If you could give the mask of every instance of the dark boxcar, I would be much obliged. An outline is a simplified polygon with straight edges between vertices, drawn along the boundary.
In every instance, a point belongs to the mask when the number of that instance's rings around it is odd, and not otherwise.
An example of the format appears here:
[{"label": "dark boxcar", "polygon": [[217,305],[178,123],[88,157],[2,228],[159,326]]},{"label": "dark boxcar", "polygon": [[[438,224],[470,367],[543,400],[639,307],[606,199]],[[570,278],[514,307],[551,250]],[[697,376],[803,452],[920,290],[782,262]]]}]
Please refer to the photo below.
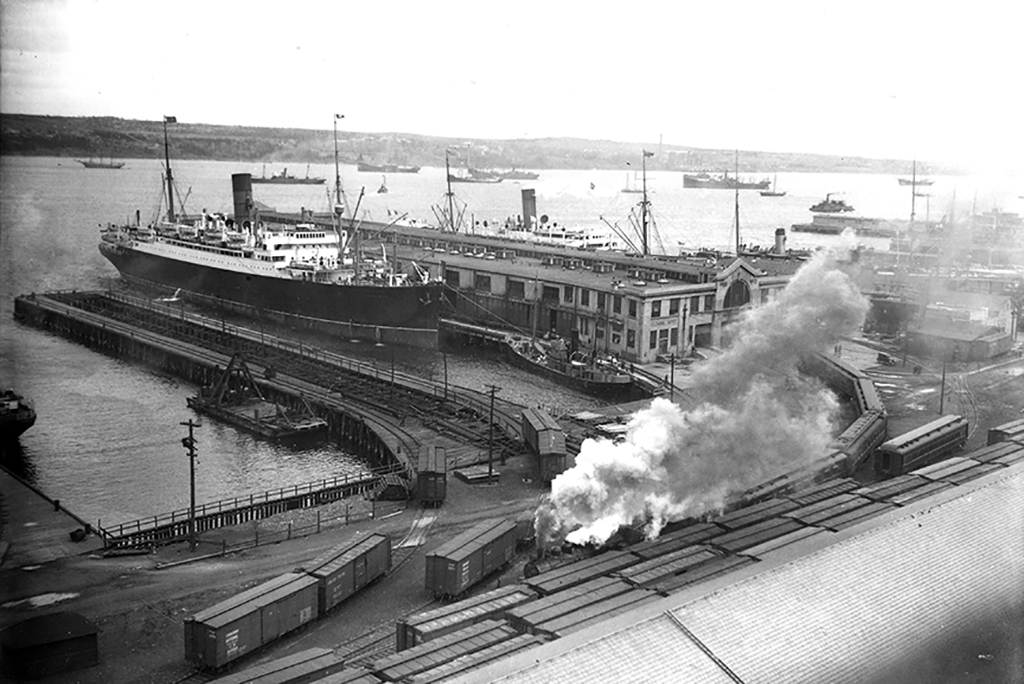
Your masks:
[{"label": "dark boxcar", "polygon": [[990,445],[1005,441],[1015,441],[1024,443],[1024,418],[989,429],[987,435],[987,444]]},{"label": "dark boxcar", "polygon": [[304,684],[322,679],[326,675],[341,671],[343,667],[342,660],[335,656],[331,649],[323,648],[311,648],[295,654],[273,660],[215,680],[215,684]]},{"label": "dark boxcar", "polygon": [[535,633],[534,626],[540,623],[580,609],[593,603],[631,591],[633,587],[621,579],[610,577],[601,577],[577,586],[521,605],[507,611],[507,620],[515,629],[522,633]]},{"label": "dark boxcar", "polygon": [[372,534],[368,537],[348,542],[332,549],[313,562],[307,573],[317,579],[319,608],[321,613],[328,612],[370,582],[387,573],[391,565],[391,538],[381,534]]},{"label": "dark boxcar", "polygon": [[507,585],[461,601],[447,605],[397,621],[396,626],[396,650],[401,651],[484,620],[502,618],[507,610],[536,598],[536,593],[524,585]]},{"label": "dark boxcar", "polygon": [[532,452],[537,455],[539,475],[543,481],[550,481],[566,470],[566,445],[564,432],[556,420],[546,412],[540,409],[525,409],[522,414],[522,429],[525,443]]},{"label": "dark boxcar", "polygon": [[498,643],[514,638],[517,634],[509,625],[493,620],[487,620],[381,659],[375,662],[371,668],[372,673],[384,681],[406,681],[418,674],[479,651]]},{"label": "dark boxcar", "polygon": [[380,679],[372,674],[368,669],[357,667],[348,667],[337,673],[328,676],[317,681],[317,684],[380,684]]},{"label": "dark boxcar", "polygon": [[447,469],[445,448],[431,445],[424,445],[420,451],[417,469],[417,495],[424,504],[435,505],[442,503],[446,497]]},{"label": "dark boxcar", "polygon": [[514,551],[516,540],[516,527],[514,523],[504,520],[482,522],[427,554],[425,587],[436,596],[459,596],[510,559]]},{"label": "dark boxcar", "polygon": [[596,601],[564,614],[535,624],[532,629],[535,633],[555,637],[562,637],[590,626],[596,623],[645,605],[663,600],[663,596],[641,589],[634,589],[622,594]]},{"label": "dark boxcar", "polygon": [[490,663],[543,643],[543,639],[532,635],[520,635],[494,644],[469,655],[465,655],[457,659],[422,672],[409,679],[413,684],[432,684],[436,682],[450,681],[454,678],[482,667]]},{"label": "dark boxcar", "polygon": [[186,659],[203,667],[214,668],[220,667],[268,643],[318,617],[317,580],[304,574],[288,573],[224,601],[185,620],[185,641]]},{"label": "dark boxcar", "polygon": [[641,557],[625,551],[612,551],[549,571],[524,580],[524,583],[534,588],[542,595],[548,595],[589,581],[596,578],[606,577],[615,571],[641,562]]}]

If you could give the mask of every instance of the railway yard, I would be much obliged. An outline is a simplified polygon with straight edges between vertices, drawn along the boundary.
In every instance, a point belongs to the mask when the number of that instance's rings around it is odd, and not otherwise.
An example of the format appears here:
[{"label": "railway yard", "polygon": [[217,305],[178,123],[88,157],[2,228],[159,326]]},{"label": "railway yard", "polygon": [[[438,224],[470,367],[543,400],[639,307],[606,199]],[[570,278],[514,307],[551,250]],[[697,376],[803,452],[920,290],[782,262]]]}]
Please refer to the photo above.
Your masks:
[{"label": "railway yard", "polygon": [[[933,492],[1019,462],[1018,444],[986,447],[990,429],[1024,418],[1024,360],[1015,354],[986,365],[938,365],[914,358],[883,366],[875,357],[897,351],[875,338],[848,339],[823,361],[825,381],[856,406],[856,420],[832,446],[842,468],[823,477],[771,481],[711,519],[672,524],[657,541],[621,540],[617,548],[592,557],[551,558],[538,562],[531,544],[532,514],[547,488],[535,457],[523,444],[522,406],[494,400],[495,430],[490,429],[488,395],[348,359],[328,351],[190,314],[172,315],[124,297],[64,293],[26,303],[24,313],[38,325],[105,352],[127,355],[205,384],[241,350],[254,376],[281,403],[297,396],[309,399],[327,419],[332,439],[369,450],[371,466],[383,466],[387,454],[414,468],[424,447],[444,448],[451,470],[494,463],[501,476],[468,481],[448,475],[440,505],[377,500],[367,492],[314,507],[283,504],[274,515],[252,515],[203,527],[193,550],[183,537],[166,544],[155,535],[104,531],[107,552],[93,541],[90,552],[42,553],[46,541],[20,542],[18,527],[46,518],[63,537],[75,522],[37,503],[17,510],[18,501],[37,497],[4,480],[8,548],[0,572],[1,628],[33,614],[31,597],[56,596],[56,607],[85,615],[98,626],[98,666],[44,678],[41,682],[207,682],[287,657],[323,664],[322,672],[349,671],[332,681],[434,681],[464,673],[467,668],[576,631],[699,582],[770,557],[788,540],[833,533]],[[214,663],[229,667],[215,673],[197,666],[196,648],[188,645],[189,624],[218,613],[211,608],[247,590],[253,597],[288,573],[314,596],[316,570],[345,574],[369,539],[377,550],[382,536],[388,538],[387,570],[379,558],[371,576],[354,569],[354,591],[313,611],[261,648],[237,650]],[[872,454],[883,439],[904,434],[939,417],[940,413],[964,416],[968,428],[960,440],[969,458],[876,483]],[[595,433],[585,422],[562,419],[569,460],[582,439]],[[445,574],[446,559],[460,568],[479,555],[479,565],[458,575]],[[243,548],[242,541],[255,535],[277,541]],[[447,647],[464,656],[459,666],[440,654]],[[682,393],[688,374],[680,369],[677,384]],[[666,369],[652,363],[649,372],[660,377]],[[118,326],[132,331],[126,344]],[[150,335],[144,352],[137,337]]]}]

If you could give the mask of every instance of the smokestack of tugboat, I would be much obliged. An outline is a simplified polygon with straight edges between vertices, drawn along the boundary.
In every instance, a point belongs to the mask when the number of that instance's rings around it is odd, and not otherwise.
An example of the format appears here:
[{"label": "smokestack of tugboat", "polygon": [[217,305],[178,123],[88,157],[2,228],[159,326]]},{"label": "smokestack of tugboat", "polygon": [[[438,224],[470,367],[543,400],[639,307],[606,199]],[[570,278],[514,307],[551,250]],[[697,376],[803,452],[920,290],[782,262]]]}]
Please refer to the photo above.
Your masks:
[{"label": "smokestack of tugboat", "polygon": [[786,252],[786,232],[784,228],[778,228],[775,232],[775,253],[783,256]]},{"label": "smokestack of tugboat", "polygon": [[252,186],[251,174],[247,173],[237,173],[232,175],[232,187],[233,193],[234,217],[237,225],[244,225],[246,221],[250,221],[253,207]]}]

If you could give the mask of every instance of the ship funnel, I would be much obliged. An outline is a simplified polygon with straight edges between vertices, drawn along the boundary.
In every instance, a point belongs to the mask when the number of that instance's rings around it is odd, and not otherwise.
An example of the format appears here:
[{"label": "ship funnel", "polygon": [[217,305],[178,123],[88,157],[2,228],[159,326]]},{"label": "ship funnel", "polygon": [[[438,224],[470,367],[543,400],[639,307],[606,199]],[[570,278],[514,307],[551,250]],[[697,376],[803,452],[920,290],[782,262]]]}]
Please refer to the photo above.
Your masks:
[{"label": "ship funnel", "polygon": [[234,203],[234,216],[236,223],[241,224],[245,221],[251,220],[254,206],[252,194],[252,185],[251,174],[247,173],[232,174],[233,205]]},{"label": "ship funnel", "polygon": [[535,191],[534,189],[521,189],[522,198],[523,218],[523,226],[525,230],[533,230],[536,226],[536,217],[537,213]]},{"label": "ship funnel", "polygon": [[774,250],[776,254],[783,255],[786,253],[786,232],[784,228],[778,228],[775,232],[775,246]]}]

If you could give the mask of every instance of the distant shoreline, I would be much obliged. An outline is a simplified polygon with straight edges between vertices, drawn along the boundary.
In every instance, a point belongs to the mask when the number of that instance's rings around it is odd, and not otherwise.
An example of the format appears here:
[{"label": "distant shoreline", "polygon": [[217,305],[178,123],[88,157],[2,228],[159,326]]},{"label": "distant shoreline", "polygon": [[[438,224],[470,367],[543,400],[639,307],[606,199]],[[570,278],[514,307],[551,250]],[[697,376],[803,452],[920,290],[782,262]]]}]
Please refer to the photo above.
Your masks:
[{"label": "distant shoreline", "polygon": [[[453,169],[461,168],[555,170],[637,170],[643,149],[658,151],[646,161],[650,171],[735,173],[735,150],[566,138],[499,140],[445,138],[405,133],[369,133],[338,131],[339,154],[345,164],[354,164],[360,157],[370,161],[444,168],[446,149],[459,150],[451,159]],[[66,117],[0,113],[0,154],[7,156],[47,156],[73,158],[163,159],[163,122],[101,117]],[[334,163],[333,131],[290,128],[262,128],[205,124],[171,123],[172,157],[176,159],[281,164]],[[803,153],[785,153],[739,150],[739,175],[797,172],[830,173],[871,173],[910,177],[912,161]],[[955,166],[918,161],[919,175],[964,175],[968,171]]]}]

